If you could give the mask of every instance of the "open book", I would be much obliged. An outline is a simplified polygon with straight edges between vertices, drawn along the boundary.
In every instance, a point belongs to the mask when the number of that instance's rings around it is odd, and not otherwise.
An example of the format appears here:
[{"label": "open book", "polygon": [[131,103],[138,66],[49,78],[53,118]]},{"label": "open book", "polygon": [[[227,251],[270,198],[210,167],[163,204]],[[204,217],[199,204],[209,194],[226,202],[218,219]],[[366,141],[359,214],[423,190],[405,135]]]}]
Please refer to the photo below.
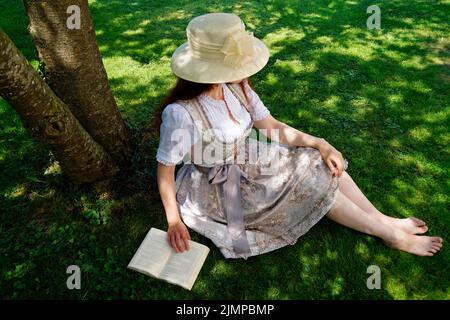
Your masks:
[{"label": "open book", "polygon": [[128,268],[166,281],[173,284],[180,285],[190,291],[199,273],[210,250],[207,246],[201,244],[191,240],[189,241],[190,249],[181,253],[177,253],[170,245],[168,241],[166,232],[155,228],[151,228],[130,262]]}]

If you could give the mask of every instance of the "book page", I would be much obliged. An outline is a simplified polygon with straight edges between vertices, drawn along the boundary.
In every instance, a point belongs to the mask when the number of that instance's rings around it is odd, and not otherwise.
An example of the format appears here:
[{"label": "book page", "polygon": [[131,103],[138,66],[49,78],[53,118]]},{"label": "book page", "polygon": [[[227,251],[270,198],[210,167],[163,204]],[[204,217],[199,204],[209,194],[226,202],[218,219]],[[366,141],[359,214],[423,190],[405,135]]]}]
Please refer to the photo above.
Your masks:
[{"label": "book page", "polygon": [[177,284],[191,291],[191,289],[200,271],[209,252],[209,248],[201,244],[189,240],[190,245],[190,249],[182,253],[176,253],[174,250],[164,269],[160,274],[160,278],[172,283]]},{"label": "book page", "polygon": [[158,277],[164,268],[171,255],[173,249],[170,246],[167,240],[167,235],[165,232],[155,228],[151,228],[130,262],[128,268],[156,277]]}]

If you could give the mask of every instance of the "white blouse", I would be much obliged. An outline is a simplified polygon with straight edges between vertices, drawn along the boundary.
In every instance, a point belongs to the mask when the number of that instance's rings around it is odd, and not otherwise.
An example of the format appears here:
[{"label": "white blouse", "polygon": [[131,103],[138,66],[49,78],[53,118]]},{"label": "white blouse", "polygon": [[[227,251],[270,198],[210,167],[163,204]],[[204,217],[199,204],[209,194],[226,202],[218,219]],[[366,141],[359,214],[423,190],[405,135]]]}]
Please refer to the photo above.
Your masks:
[{"label": "white blouse", "polygon": [[[222,141],[231,142],[236,138],[242,135],[252,120],[257,121],[269,116],[270,112],[262,102],[257,94],[246,83],[246,88],[249,95],[249,104],[253,107],[250,114],[225,84],[222,84],[225,99],[233,116],[239,121],[239,125],[230,118],[224,101],[220,100],[214,99],[205,94],[199,95],[199,101],[204,111],[216,133]],[[160,129],[160,139],[156,157],[157,162],[167,165],[174,165],[180,163],[193,146],[199,140],[199,134],[193,120],[186,109],[178,103],[172,103],[166,106],[162,114],[162,123]]]}]

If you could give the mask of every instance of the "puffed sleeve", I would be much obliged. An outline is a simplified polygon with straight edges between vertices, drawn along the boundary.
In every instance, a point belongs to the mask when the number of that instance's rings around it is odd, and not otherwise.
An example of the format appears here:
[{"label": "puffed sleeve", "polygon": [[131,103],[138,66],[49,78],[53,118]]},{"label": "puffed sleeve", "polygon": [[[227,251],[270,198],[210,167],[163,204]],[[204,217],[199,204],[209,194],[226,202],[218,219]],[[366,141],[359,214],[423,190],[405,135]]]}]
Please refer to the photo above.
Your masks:
[{"label": "puffed sleeve", "polygon": [[180,105],[175,103],[173,103],[166,106],[162,114],[162,121],[160,129],[160,138],[159,145],[156,156],[157,161],[165,165],[175,165],[181,162],[186,155],[191,149],[192,145],[197,142],[199,135],[192,119],[186,109]]},{"label": "puffed sleeve", "polygon": [[251,115],[254,121],[258,121],[263,119],[270,115],[270,111],[268,109],[263,103],[257,93],[249,86],[247,82],[245,82],[245,88],[248,95],[250,105],[254,108],[251,111]]}]

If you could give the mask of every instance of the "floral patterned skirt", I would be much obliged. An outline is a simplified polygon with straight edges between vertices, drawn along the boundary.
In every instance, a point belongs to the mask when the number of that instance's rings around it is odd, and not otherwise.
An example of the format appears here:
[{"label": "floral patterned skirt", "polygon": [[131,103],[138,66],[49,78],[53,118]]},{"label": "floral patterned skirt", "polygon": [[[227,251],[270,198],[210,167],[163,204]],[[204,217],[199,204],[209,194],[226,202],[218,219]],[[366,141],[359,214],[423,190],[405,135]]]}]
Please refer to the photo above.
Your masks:
[{"label": "floral patterned skirt", "polygon": [[328,213],[334,203],[339,179],[333,176],[324,162],[318,150],[312,148],[291,146],[275,143],[268,144],[252,140],[252,146],[245,148],[245,162],[239,165],[248,177],[241,180],[242,205],[244,217],[244,222],[251,253],[245,256],[236,256],[233,250],[232,241],[227,229],[227,222],[224,210],[223,190],[220,185],[210,184],[205,173],[198,170],[194,164],[185,164],[177,173],[176,181],[177,189],[177,201],[183,221],[190,228],[212,240],[226,258],[248,257],[265,253],[282,247],[288,244],[292,245],[324,216]]}]

